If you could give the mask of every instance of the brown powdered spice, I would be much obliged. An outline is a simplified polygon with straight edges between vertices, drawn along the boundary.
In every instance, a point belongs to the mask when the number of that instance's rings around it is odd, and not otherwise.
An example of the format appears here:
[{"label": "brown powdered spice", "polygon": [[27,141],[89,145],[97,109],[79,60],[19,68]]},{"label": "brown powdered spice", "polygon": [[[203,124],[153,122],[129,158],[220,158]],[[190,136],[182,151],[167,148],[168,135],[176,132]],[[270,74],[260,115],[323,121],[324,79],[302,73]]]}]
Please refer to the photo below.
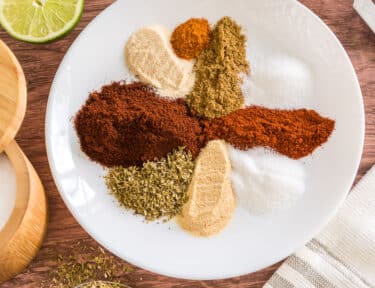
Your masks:
[{"label": "brown powdered spice", "polygon": [[208,21],[205,19],[192,18],[177,27],[172,34],[171,39],[171,43],[174,50],[177,56],[184,59],[189,60],[197,57],[202,51],[208,47],[210,39],[210,27]]},{"label": "brown powdered spice", "polygon": [[244,98],[242,94],[240,73],[249,73],[249,64],[246,59],[246,38],[241,32],[241,27],[233,20],[229,17],[223,17],[216,25],[212,32],[210,45],[208,49],[203,51],[198,57],[194,66],[195,76],[195,84],[192,92],[188,95],[186,99],[189,106],[200,115],[211,119],[226,115],[242,107],[244,103]]},{"label": "brown powdered spice", "polygon": [[130,84],[116,83],[103,87],[101,92],[92,92],[86,103],[77,114],[74,122],[82,149],[92,160],[109,167],[118,166],[140,166],[143,162],[150,161],[164,157],[175,148],[182,146],[192,153],[193,157],[197,156],[202,145],[202,131],[199,120],[190,115],[188,108],[182,98],[174,101],[159,97],[153,89],[138,82]]},{"label": "brown powdered spice", "polygon": [[335,121],[321,116],[316,112],[312,110],[301,109],[297,110],[281,110],[269,109],[256,106],[252,106],[247,108],[239,110],[224,117],[205,122],[205,133],[208,140],[219,139],[223,139],[241,150],[246,150],[258,146],[262,146],[269,147],[291,158],[298,159],[306,156],[327,141],[333,130],[335,125]]},{"label": "brown powdered spice", "polygon": [[238,110],[226,116],[210,120],[203,120],[191,115],[183,99],[173,100],[158,97],[151,88],[138,82],[130,84],[115,83],[103,87],[102,92],[93,92],[85,104],[78,113],[75,119],[75,125],[81,144],[81,148],[91,159],[108,167],[119,166],[127,167],[132,166],[140,166],[145,162],[163,158],[170,152],[181,146],[191,152],[194,158],[199,154],[200,150],[209,140],[222,139],[243,150],[258,146],[269,147],[291,158],[297,159],[306,156],[327,141],[334,128],[335,122],[330,119],[322,117],[316,111],[303,109],[297,110],[284,110],[270,109],[254,106]]}]

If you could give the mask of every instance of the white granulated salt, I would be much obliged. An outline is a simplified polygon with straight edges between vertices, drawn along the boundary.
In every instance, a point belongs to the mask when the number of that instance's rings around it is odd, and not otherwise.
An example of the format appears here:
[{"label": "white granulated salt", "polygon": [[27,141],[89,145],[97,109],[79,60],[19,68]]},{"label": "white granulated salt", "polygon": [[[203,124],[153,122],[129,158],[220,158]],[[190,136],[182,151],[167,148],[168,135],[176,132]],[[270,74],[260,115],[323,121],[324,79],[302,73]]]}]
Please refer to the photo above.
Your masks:
[{"label": "white granulated salt", "polygon": [[8,220],[13,210],[15,204],[16,194],[16,178],[14,170],[8,158],[4,154],[0,154],[0,231],[4,227]]},{"label": "white granulated salt", "polygon": [[298,160],[294,160],[270,150],[263,148],[256,148],[246,151],[242,151],[234,148],[228,144],[232,167],[232,176],[231,174],[233,188],[238,198],[238,205],[255,214],[264,214],[287,209],[294,205],[297,200],[305,191],[305,169],[303,163]]},{"label": "white granulated salt", "polygon": [[259,57],[253,60],[252,70],[251,75],[244,75],[242,89],[245,100],[245,106],[253,105],[264,106],[268,108],[291,109],[304,108],[308,108],[310,99],[312,98],[313,88],[313,76],[310,68],[302,61],[286,54],[277,54],[268,57]]}]

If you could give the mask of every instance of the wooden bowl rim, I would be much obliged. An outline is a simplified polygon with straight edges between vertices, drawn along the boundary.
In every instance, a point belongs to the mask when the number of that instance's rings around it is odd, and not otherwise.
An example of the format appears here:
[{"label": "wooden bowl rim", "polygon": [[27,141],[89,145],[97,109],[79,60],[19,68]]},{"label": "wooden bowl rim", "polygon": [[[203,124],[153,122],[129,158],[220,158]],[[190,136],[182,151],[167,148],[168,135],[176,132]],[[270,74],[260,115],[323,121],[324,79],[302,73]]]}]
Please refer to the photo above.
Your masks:
[{"label": "wooden bowl rim", "polygon": [[30,191],[31,187],[30,185],[30,181],[17,181],[21,178],[25,178],[25,174],[29,180],[31,176],[29,168],[29,164],[28,160],[16,142],[12,141],[6,148],[5,153],[9,159],[13,167],[16,177],[16,198],[14,207],[11,214],[8,219],[5,225],[0,232],[0,255],[3,248],[5,249],[6,245],[13,237],[17,232],[23,221],[24,217],[29,205]]},{"label": "wooden bowl rim", "polygon": [[[9,123],[8,127],[0,137],[0,154],[15,137],[23,121],[26,112],[27,98],[27,88],[25,76],[22,68],[18,60],[14,54],[8,46],[0,38],[0,51],[5,49],[5,55],[9,57],[18,77],[17,76],[18,81],[17,86],[18,84],[17,106],[14,115]],[[0,79],[1,82],[1,76]]]}]

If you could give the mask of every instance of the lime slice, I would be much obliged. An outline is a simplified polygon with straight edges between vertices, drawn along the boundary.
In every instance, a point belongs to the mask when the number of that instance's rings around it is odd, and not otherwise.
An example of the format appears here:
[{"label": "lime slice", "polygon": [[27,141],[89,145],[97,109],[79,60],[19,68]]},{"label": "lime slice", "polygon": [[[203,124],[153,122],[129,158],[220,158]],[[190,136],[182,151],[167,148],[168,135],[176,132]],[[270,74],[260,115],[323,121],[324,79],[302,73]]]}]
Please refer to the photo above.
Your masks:
[{"label": "lime slice", "polygon": [[33,43],[45,43],[59,38],[65,35],[72,30],[79,21],[83,10],[84,0],[0,0],[0,23],[7,32],[13,37],[20,40]]}]

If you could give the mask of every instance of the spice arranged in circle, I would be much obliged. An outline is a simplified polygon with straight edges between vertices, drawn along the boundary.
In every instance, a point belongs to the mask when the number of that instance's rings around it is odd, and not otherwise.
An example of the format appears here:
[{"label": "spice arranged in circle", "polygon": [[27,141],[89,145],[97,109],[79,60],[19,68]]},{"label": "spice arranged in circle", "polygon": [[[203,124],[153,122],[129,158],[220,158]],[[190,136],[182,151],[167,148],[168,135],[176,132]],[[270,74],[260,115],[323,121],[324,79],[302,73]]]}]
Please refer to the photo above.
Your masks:
[{"label": "spice arranged in circle", "polygon": [[74,124],[82,150],[90,159],[108,169],[104,180],[109,192],[120,205],[135,214],[143,216],[148,222],[158,219],[168,221],[175,216],[181,228],[192,234],[203,237],[212,236],[222,231],[229,224],[236,206],[244,207],[250,213],[263,214],[292,207],[305,190],[305,178],[304,163],[297,159],[307,157],[329,140],[335,126],[335,121],[321,115],[314,110],[300,109],[283,110],[257,106],[244,107],[244,97],[241,87],[242,79],[250,77],[250,66],[246,54],[246,37],[240,25],[230,17],[224,17],[211,27],[206,19],[191,18],[174,29],[172,34],[168,28],[158,25],[146,26],[134,32],[125,45],[125,56],[128,67],[141,82],[114,82],[92,93],[74,118]]}]

